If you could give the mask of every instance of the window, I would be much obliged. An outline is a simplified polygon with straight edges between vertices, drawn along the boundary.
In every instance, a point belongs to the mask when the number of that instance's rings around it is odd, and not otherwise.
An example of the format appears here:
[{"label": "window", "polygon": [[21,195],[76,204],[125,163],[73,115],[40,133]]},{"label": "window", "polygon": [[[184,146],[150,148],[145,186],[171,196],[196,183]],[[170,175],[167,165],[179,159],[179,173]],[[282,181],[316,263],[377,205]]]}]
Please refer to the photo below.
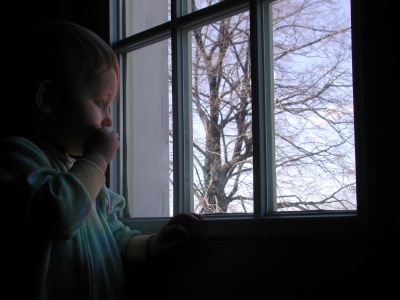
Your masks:
[{"label": "window", "polygon": [[362,206],[357,192],[363,184],[357,179],[356,148],[355,112],[358,101],[353,96],[351,0],[332,1],[286,0],[269,1],[209,0],[121,0],[111,2],[112,45],[119,56],[122,74],[120,99],[113,108],[114,122],[120,133],[122,147],[111,166],[110,181],[111,187],[126,197],[127,205],[123,219],[129,224],[136,221],[145,230],[155,228],[167,218],[178,212],[193,211],[205,214],[209,224],[220,223],[223,229],[242,221],[239,231],[254,223],[277,222],[288,228],[297,223],[317,229],[316,221],[346,228],[359,216]]}]

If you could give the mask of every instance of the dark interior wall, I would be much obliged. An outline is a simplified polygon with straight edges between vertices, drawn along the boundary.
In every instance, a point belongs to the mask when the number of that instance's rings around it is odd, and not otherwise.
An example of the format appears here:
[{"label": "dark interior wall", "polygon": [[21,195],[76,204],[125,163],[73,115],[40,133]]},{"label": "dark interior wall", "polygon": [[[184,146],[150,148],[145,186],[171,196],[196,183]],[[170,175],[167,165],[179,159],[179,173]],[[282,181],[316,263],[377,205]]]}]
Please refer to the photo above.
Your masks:
[{"label": "dark interior wall", "polygon": [[[398,34],[395,30],[394,3],[356,0],[361,7],[361,14],[355,15],[353,24],[362,34],[354,42],[356,68],[354,73],[362,79],[354,84],[361,88],[355,90],[363,100],[360,123],[367,133],[361,140],[362,156],[358,162],[362,167],[362,174],[357,174],[367,182],[366,189],[359,192],[367,201],[364,212],[367,228],[367,235],[358,239],[331,237],[302,239],[260,240],[196,241],[191,246],[190,253],[180,263],[172,262],[160,263],[150,266],[131,266],[127,271],[128,283],[138,300],[137,289],[141,289],[146,297],[150,295],[176,299],[224,299],[228,298],[241,299],[395,299],[400,296],[400,285],[398,249],[399,230],[398,161],[397,103],[400,99],[396,88],[399,84],[398,55],[395,44]],[[63,19],[74,21],[91,29],[107,40],[108,34],[108,0],[38,0],[34,1],[8,1],[2,5],[1,18],[1,43],[7,43],[14,34],[22,34],[32,26],[46,20]],[[142,288],[149,283],[155,288]]]},{"label": "dark interior wall", "polygon": [[2,4],[1,15],[1,24],[3,36],[2,42],[6,42],[5,36],[9,38],[17,34],[21,34],[33,26],[49,20],[58,19],[73,21],[84,26],[89,28],[98,34],[106,40],[108,40],[109,33],[108,16],[108,1],[86,0],[43,0],[33,1],[21,0],[19,1],[7,1]]}]

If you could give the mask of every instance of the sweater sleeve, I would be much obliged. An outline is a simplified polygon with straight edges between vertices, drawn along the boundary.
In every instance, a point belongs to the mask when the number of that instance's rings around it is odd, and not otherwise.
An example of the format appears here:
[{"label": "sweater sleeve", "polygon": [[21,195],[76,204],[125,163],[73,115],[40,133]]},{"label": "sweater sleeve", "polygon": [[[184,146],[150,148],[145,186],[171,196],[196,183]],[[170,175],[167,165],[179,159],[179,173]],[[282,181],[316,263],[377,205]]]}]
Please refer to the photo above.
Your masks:
[{"label": "sweater sleeve", "polygon": [[[95,204],[99,206],[99,211],[105,212],[103,213],[107,215],[107,222],[117,244],[122,258],[126,260],[144,260],[146,257],[146,246],[149,235],[143,235],[141,231],[139,230],[132,229],[126,225],[117,217],[123,210],[125,206],[125,198],[118,194],[107,188],[103,188],[100,192]],[[98,200],[105,199],[108,198],[109,204]],[[108,197],[104,197],[106,193]]]},{"label": "sweater sleeve", "polygon": [[69,171],[70,174],[74,174],[85,186],[87,189],[91,199],[94,201],[99,192],[101,188],[105,183],[105,177],[101,170],[97,165],[90,161],[85,159],[77,159],[74,164]]},{"label": "sweater sleeve", "polygon": [[87,183],[89,176],[96,177],[97,185],[100,180],[99,171],[93,166],[88,167],[86,172],[80,171],[87,162],[79,162],[73,173],[62,172],[52,167],[47,157],[42,150],[33,143],[26,139],[18,137],[12,137],[0,140],[0,180],[4,187],[18,187],[13,189],[7,188],[10,200],[14,199],[19,201],[12,201],[23,219],[27,222],[26,226],[38,228],[37,233],[52,239],[68,239],[72,237],[87,217],[93,206],[93,196],[97,188]]}]

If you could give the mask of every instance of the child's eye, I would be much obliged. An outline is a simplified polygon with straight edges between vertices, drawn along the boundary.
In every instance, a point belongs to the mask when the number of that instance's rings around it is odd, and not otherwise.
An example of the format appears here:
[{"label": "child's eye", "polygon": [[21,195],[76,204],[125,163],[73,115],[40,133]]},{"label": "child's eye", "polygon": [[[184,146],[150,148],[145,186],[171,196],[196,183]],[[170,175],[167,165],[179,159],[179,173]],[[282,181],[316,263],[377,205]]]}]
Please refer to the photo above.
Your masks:
[{"label": "child's eye", "polygon": [[102,108],[104,106],[104,102],[102,101],[95,101],[95,104],[100,108]]}]

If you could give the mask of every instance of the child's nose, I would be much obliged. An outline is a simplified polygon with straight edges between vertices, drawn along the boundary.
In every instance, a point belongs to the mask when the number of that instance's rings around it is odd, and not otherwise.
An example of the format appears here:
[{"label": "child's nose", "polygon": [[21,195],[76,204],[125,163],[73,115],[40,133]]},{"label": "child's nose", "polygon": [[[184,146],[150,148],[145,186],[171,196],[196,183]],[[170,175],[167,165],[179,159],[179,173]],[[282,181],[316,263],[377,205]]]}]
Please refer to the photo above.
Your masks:
[{"label": "child's nose", "polygon": [[107,117],[104,119],[103,120],[101,124],[101,126],[111,127],[113,123],[112,120],[108,114]]}]

